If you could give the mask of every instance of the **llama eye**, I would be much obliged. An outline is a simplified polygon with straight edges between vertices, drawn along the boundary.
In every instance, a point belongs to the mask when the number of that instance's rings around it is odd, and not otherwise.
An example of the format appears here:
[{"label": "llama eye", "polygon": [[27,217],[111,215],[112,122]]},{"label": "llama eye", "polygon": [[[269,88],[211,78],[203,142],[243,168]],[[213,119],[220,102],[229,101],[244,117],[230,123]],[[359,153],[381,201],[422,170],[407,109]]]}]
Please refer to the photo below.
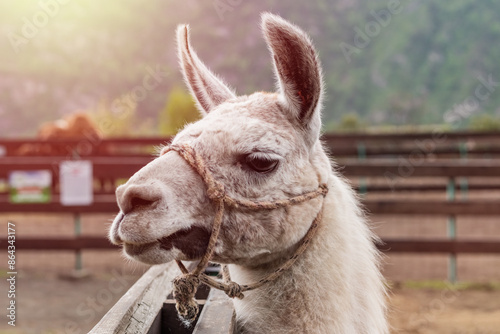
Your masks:
[{"label": "llama eye", "polygon": [[270,158],[259,157],[248,155],[245,159],[245,164],[252,170],[262,174],[271,172],[272,171],[276,168],[278,164],[278,160],[268,159]]}]

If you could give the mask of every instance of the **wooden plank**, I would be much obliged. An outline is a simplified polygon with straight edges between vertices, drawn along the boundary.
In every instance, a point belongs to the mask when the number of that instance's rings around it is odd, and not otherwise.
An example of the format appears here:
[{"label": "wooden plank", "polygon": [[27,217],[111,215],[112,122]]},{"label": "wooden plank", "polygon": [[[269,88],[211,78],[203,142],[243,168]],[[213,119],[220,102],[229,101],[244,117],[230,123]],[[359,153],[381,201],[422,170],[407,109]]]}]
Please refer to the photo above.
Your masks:
[{"label": "wooden plank", "polygon": [[[116,249],[119,247],[110,243],[109,239],[102,237],[97,237],[81,236],[74,238],[31,238],[17,237],[15,246],[17,250],[45,250],[49,251],[56,250],[71,250],[94,249],[98,249],[102,250],[109,249]],[[3,239],[0,239],[0,244],[7,244],[7,238]]]},{"label": "wooden plank", "polygon": [[50,203],[37,203],[23,204],[1,203],[0,208],[0,212],[40,213],[44,212],[49,213],[118,213],[119,210],[115,200],[111,202],[95,202],[87,206],[64,206],[59,203],[54,202]]},{"label": "wooden plank", "polygon": [[235,333],[235,313],[232,300],[222,291],[215,289],[211,289],[210,293],[203,309],[200,315],[200,317],[193,331],[193,334],[231,334]]},{"label": "wooden plank", "polygon": [[121,298],[96,325],[89,333],[92,334],[141,334],[146,333],[152,325],[157,315],[161,309],[164,301],[171,290],[171,282],[180,272],[174,262],[151,267]]},{"label": "wooden plank", "polygon": [[348,177],[359,176],[385,177],[389,183],[399,179],[406,179],[412,177],[432,176],[435,177],[458,177],[462,176],[493,177],[500,177],[500,162],[492,160],[469,160],[462,162],[454,160],[414,163],[380,159],[373,159],[364,161],[360,161],[352,159],[338,160],[339,167],[339,171]]},{"label": "wooden plank", "polygon": [[51,203],[8,203],[8,195],[4,194],[0,194],[0,213],[5,212],[37,213],[42,212],[67,213],[118,213],[119,209],[116,201],[116,197],[114,194],[100,195],[94,195],[94,201],[92,204],[84,206],[65,206],[59,203],[59,195],[53,195]]},{"label": "wooden plank", "polygon": [[[474,143],[468,149],[469,154],[499,154],[498,144],[500,137],[500,132],[495,131],[491,132],[465,132],[443,133],[438,132],[414,133],[381,133],[377,134],[363,133],[350,133],[326,134],[321,138],[328,145],[335,156],[348,156],[357,155],[357,144],[362,143],[366,146],[366,156],[386,154],[395,155],[409,155],[417,151],[441,155],[442,154],[458,153],[458,143]],[[74,150],[78,151],[81,156],[146,156],[152,147],[159,146],[169,142],[172,137],[152,137],[148,138],[124,138],[102,139],[88,138],[61,140],[17,139],[1,139],[0,143],[7,151],[7,156],[15,156],[21,146],[52,148],[54,152],[67,157],[71,157]],[[43,154],[43,150],[31,154]]]},{"label": "wooden plank", "polygon": [[104,138],[93,140],[83,138],[79,139],[56,139],[42,140],[35,138],[6,138],[0,139],[0,145],[8,147],[15,147],[27,144],[48,144],[72,146],[81,145],[84,141],[96,146],[104,144],[121,145],[129,145],[133,144],[144,145],[154,145],[163,144],[170,141],[171,137],[167,136],[157,136],[155,137],[141,137],[137,138],[131,137]]},{"label": "wooden plank", "polygon": [[[95,178],[102,177],[110,177],[114,178],[129,177],[145,165],[154,159],[154,157],[149,157],[93,157],[89,158],[93,165],[93,173]],[[0,175],[7,175],[9,171],[16,170],[37,170],[41,169],[50,170],[54,173],[54,177],[58,179],[59,167],[60,161],[71,160],[66,157],[54,157],[40,156],[38,157],[4,157],[0,159]]]},{"label": "wooden plank", "polygon": [[[441,157],[446,156],[453,156],[458,158],[460,155],[460,150],[457,144],[453,146],[439,146],[431,150],[423,150],[413,146],[402,147],[396,146],[366,146],[364,150],[364,155],[368,157],[392,157],[394,158],[400,156],[407,158],[419,155],[425,157],[430,154]],[[336,145],[332,146],[329,146],[329,153],[335,157],[356,157],[358,154],[358,147],[353,145],[347,145],[343,146]],[[496,146],[474,146],[467,149],[467,153],[468,157],[474,156],[495,155],[500,154],[500,147]]]},{"label": "wooden plank", "polygon": [[417,200],[413,201],[383,200],[365,200],[363,203],[366,209],[373,214],[393,214],[416,215],[464,215],[487,216],[493,216],[500,215],[500,205],[498,200],[478,201],[457,201],[453,202],[443,201]]},{"label": "wooden plank", "polygon": [[407,133],[348,133],[326,134],[321,137],[323,141],[330,145],[337,144],[354,143],[363,142],[367,144],[377,142],[387,141],[388,142],[399,143],[403,141],[409,141],[413,142],[417,140],[422,142],[426,140],[435,143],[436,145],[451,141],[457,141],[461,142],[469,140],[485,140],[483,141],[497,140],[500,136],[500,131],[480,132],[470,132],[466,131],[448,132],[450,133],[435,131],[437,132]]},{"label": "wooden plank", "polygon": [[[397,185],[393,187],[389,185],[379,184],[368,184],[362,188],[368,193],[373,192],[401,192],[405,191],[410,192],[438,192],[440,191],[444,193],[447,189],[447,185],[443,183],[444,184],[407,184]],[[469,191],[476,190],[500,190],[500,184],[493,184],[495,183],[487,184],[478,184],[468,183],[467,188]],[[461,189],[460,183],[455,184],[455,188],[457,191]],[[353,186],[356,190],[360,190],[360,186]]]},{"label": "wooden plank", "polygon": [[[429,152],[420,150],[414,147],[393,147],[389,146],[385,147],[375,146],[376,147],[366,146],[363,154],[368,157],[387,157],[392,158],[400,156],[407,157],[411,155],[423,153],[425,155],[430,154],[434,157],[460,157],[460,152],[458,146],[454,147],[438,147]],[[81,159],[96,159],[104,157],[123,158],[128,158],[132,157],[140,159],[146,159],[154,157],[153,149],[139,149],[134,149],[128,145],[109,152],[104,151],[93,151],[86,155],[81,154]],[[475,146],[467,149],[467,156],[480,158],[484,156],[492,156],[497,157],[500,153],[500,147],[490,146]],[[336,145],[328,148],[330,155],[337,157],[357,157],[359,148],[355,145]],[[68,160],[73,158],[72,154],[62,155],[50,156],[60,159],[64,159]],[[38,157],[46,157],[47,155],[38,154]]]},{"label": "wooden plank", "polygon": [[393,253],[393,252],[400,253],[461,253],[488,254],[486,253],[496,254],[500,253],[500,241],[484,241],[450,240],[415,240],[411,239],[407,240],[401,239],[384,239],[382,244],[377,245],[381,251]]},{"label": "wooden plank", "polygon": [[[323,135],[322,139],[326,141],[342,142],[359,141],[408,141],[429,139],[439,143],[448,140],[458,140],[462,141],[467,139],[484,140],[500,138],[500,131],[481,132],[469,131],[443,132],[435,131],[433,132],[405,133],[331,133]],[[96,139],[92,138],[70,139],[60,139],[42,140],[34,138],[0,139],[0,145],[8,147],[19,146],[23,144],[35,144],[37,143],[58,144],[70,146],[76,146],[83,142],[87,142],[95,146],[104,144],[121,145],[139,144],[140,145],[152,145],[163,144],[169,141],[172,137],[164,136],[159,136],[155,137],[147,137],[133,138],[129,137]]]},{"label": "wooden plank", "polygon": [[[419,200],[365,200],[363,203],[366,209],[372,213],[377,214],[402,214],[425,215],[472,215],[489,216],[500,215],[500,207],[498,200],[478,201],[479,200],[450,202],[443,200],[439,201]],[[14,212],[33,213],[37,212],[58,213],[117,213],[119,210],[114,195],[103,195],[103,202],[95,202],[91,205],[87,206],[63,206],[59,203],[35,204],[22,204],[2,203],[0,207],[0,212]]]},{"label": "wooden plank", "polygon": [[164,145],[170,141],[172,137],[153,137],[151,138],[119,138],[107,139],[91,138],[69,139],[59,140],[55,139],[51,140],[27,139],[1,139],[0,143],[7,151],[7,156],[22,156],[23,153],[21,148],[29,152],[30,156],[43,156],[45,154],[65,156],[71,158],[75,150],[80,155],[84,157],[89,156],[106,156],[118,154],[122,154],[128,156],[138,152],[146,153],[156,146]]},{"label": "wooden plank", "polygon": [[[426,155],[430,154],[434,157],[460,157],[460,151],[458,145],[452,146],[437,147],[428,151],[423,151],[417,147],[413,146],[402,147],[392,146],[366,146],[364,150],[364,155],[368,157],[396,157],[400,156],[407,157],[417,154],[422,154]],[[135,145],[131,144],[126,146],[110,148],[107,152],[106,149],[109,145],[99,147],[94,149],[87,154],[80,154],[82,159],[95,159],[104,157],[123,158],[128,158],[132,157],[140,159],[147,159],[153,157],[154,149],[147,146]],[[358,153],[358,148],[356,143],[347,144],[343,143],[341,144],[333,144],[333,146],[328,146],[329,153],[335,157],[357,157]],[[484,156],[493,156],[497,157],[500,153],[500,147],[496,146],[473,146],[467,149],[467,156],[480,158]],[[50,156],[60,159],[72,159],[73,156],[69,150],[67,155],[59,154]],[[40,154],[34,156],[43,157],[48,155]],[[155,147],[160,145],[151,145]]]}]

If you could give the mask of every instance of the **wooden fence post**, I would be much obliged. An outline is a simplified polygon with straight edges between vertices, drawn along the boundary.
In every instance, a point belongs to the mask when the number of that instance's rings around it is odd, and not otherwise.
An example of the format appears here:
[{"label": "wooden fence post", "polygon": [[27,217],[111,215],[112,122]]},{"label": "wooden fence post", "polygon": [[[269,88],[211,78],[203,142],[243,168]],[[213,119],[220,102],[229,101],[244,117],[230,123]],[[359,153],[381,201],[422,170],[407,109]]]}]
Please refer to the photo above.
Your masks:
[{"label": "wooden fence post", "polygon": [[[460,183],[461,197],[462,199],[466,200],[468,196],[468,190],[469,188],[468,181],[467,177],[463,177],[460,179]],[[467,146],[466,142],[462,142],[459,144],[460,158],[460,162],[465,163],[467,160]]]},{"label": "wooden fence post", "polygon": [[[76,274],[81,273],[83,269],[82,258],[82,250],[80,249],[76,249],[75,252],[75,268]],[[78,238],[81,236],[81,214],[79,213],[74,213],[74,225],[75,237]]]},{"label": "wooden fence post", "polygon": [[[365,142],[358,142],[357,145],[358,160],[361,161],[366,161],[366,147],[364,143]],[[360,195],[366,195],[367,191],[368,191],[367,186],[366,178],[364,177],[360,177],[359,180],[359,191],[358,191]]]},{"label": "wooden fence post", "polygon": [[[456,283],[457,279],[456,253],[450,253],[449,260],[448,274],[448,278],[451,283]],[[448,216],[447,226],[448,236],[449,239],[454,240],[456,239],[456,216],[457,215],[453,214]],[[456,196],[455,195],[455,178],[451,177],[448,182],[447,191],[447,201],[454,201]]]}]

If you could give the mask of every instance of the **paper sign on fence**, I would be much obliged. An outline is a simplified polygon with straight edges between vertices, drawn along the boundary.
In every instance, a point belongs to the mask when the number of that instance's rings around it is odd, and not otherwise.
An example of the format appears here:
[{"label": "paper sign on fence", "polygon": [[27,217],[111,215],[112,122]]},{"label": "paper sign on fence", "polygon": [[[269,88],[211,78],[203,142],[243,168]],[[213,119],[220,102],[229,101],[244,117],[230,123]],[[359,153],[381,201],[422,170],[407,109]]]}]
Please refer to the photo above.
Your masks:
[{"label": "paper sign on fence", "polygon": [[93,201],[93,170],[91,161],[81,160],[77,160],[73,161],[62,161],[60,164],[60,201],[62,205],[90,205]]}]

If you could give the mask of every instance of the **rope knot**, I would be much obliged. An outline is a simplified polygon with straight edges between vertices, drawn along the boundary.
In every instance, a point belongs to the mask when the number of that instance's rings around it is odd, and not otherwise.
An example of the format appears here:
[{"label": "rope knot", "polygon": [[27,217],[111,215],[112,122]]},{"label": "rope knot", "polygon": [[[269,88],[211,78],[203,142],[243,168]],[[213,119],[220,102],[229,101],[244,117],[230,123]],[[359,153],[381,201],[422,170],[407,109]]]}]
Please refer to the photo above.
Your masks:
[{"label": "rope knot", "polygon": [[223,185],[217,182],[214,182],[207,190],[207,196],[213,201],[218,201],[222,200],[225,196],[225,190]]},{"label": "rope knot", "polygon": [[230,298],[234,298],[237,297],[238,299],[242,299],[244,298],[244,294],[242,293],[242,289],[241,285],[240,285],[235,282],[229,282],[227,288],[226,293]]},{"label": "rope knot", "polygon": [[187,274],[176,277],[173,281],[173,295],[176,301],[176,308],[180,317],[187,321],[191,323],[194,322],[199,311],[199,308],[194,296],[200,283],[200,280],[198,276],[191,274]]},{"label": "rope knot", "polygon": [[200,280],[198,276],[191,274],[186,274],[176,277],[173,281],[174,289],[174,293],[176,293],[184,295],[190,295],[195,293],[200,283]]},{"label": "rope knot", "polygon": [[326,195],[328,192],[328,188],[327,184],[323,183],[319,185],[319,187],[323,196],[327,196]]}]

